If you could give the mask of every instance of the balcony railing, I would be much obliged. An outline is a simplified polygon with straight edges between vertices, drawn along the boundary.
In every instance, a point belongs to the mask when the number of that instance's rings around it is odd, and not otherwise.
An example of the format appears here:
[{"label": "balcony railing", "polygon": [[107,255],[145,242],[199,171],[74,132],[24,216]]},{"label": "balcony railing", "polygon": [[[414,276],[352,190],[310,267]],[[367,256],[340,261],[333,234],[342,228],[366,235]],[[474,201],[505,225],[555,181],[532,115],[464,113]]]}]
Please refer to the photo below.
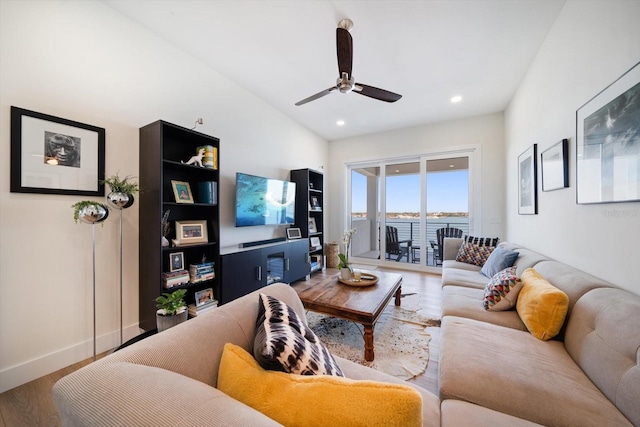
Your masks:
[{"label": "balcony railing", "polygon": [[[352,226],[358,230],[353,239],[352,255],[357,257],[374,258],[379,258],[379,224],[376,223],[374,230],[378,235],[375,239],[371,239],[371,221],[360,217],[352,218]],[[446,218],[427,218],[424,222],[426,234],[426,240],[428,253],[427,260],[427,265],[433,265],[433,251],[429,242],[432,241],[437,241],[436,232],[437,229],[447,227],[455,227],[463,230],[463,234],[468,234],[469,230],[468,218],[462,217],[448,217]],[[419,256],[420,237],[423,229],[421,222],[416,219],[388,219],[385,225],[396,227],[398,231],[398,240],[412,240],[412,244],[415,249],[412,255]],[[404,257],[399,261],[406,262],[408,258]]]}]

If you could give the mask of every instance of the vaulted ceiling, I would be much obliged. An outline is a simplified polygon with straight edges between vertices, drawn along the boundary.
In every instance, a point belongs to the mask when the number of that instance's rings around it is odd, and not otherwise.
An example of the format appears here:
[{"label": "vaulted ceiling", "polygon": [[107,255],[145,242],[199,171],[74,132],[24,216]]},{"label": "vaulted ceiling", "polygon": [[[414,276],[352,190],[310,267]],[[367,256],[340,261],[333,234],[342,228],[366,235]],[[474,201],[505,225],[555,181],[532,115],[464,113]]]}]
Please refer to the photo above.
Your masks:
[{"label": "vaulted ceiling", "polygon": [[[462,0],[430,1],[380,0],[376,1],[268,0],[197,1],[193,0],[105,0],[106,3],[196,58],[291,118],[326,139],[331,140],[434,122],[504,111],[564,4],[565,0]],[[342,94],[337,91],[300,107],[293,105],[302,99],[334,85],[338,76],[335,28],[344,17],[353,20],[353,75],[356,81],[402,94],[403,98],[394,103],[381,102],[355,93]],[[456,95],[463,97],[459,103],[449,102]],[[346,122],[342,127],[335,124],[339,120]]]}]

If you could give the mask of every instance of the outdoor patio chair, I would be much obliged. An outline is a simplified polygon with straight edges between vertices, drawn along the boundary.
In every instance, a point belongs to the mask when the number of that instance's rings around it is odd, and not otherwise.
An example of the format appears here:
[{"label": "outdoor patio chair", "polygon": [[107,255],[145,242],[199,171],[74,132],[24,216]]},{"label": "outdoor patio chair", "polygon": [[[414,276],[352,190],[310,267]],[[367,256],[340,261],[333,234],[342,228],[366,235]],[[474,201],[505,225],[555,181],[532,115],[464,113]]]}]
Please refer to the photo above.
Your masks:
[{"label": "outdoor patio chair", "polygon": [[410,260],[410,249],[412,245],[412,240],[406,240],[398,241],[398,231],[396,227],[386,226],[386,258],[390,259],[395,255],[395,261],[399,262],[405,255],[408,263]]},{"label": "outdoor patio chair", "polygon": [[438,229],[436,230],[437,242],[437,252],[434,252],[434,263],[436,266],[442,264],[443,256],[443,243],[445,237],[451,237],[458,238],[462,237],[463,230],[456,228],[446,226],[448,227]]}]

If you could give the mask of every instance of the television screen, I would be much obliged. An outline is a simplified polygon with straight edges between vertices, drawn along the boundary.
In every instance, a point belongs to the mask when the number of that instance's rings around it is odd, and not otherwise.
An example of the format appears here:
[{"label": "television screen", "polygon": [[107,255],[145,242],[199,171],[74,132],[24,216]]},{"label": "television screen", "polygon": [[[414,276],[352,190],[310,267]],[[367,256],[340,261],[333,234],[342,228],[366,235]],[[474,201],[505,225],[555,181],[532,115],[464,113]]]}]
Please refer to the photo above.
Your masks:
[{"label": "television screen", "polygon": [[236,173],[236,227],[248,226],[294,224],[295,198],[295,183],[256,176],[240,173]]}]

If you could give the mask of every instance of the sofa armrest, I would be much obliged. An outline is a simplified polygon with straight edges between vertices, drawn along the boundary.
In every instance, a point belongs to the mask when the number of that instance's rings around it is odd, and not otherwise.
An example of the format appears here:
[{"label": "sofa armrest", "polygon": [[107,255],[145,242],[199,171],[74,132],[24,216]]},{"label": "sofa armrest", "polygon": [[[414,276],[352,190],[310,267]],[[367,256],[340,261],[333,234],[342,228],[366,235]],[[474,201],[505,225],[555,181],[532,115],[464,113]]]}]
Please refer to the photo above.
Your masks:
[{"label": "sofa armrest", "polygon": [[66,426],[165,425],[196,426],[256,425],[277,426],[278,423],[216,389],[196,380],[159,368],[124,362],[106,364],[92,364],[61,379],[53,386],[53,396],[62,425]]},{"label": "sofa armrest", "polygon": [[445,237],[443,245],[443,260],[455,260],[464,238],[457,238]]}]

